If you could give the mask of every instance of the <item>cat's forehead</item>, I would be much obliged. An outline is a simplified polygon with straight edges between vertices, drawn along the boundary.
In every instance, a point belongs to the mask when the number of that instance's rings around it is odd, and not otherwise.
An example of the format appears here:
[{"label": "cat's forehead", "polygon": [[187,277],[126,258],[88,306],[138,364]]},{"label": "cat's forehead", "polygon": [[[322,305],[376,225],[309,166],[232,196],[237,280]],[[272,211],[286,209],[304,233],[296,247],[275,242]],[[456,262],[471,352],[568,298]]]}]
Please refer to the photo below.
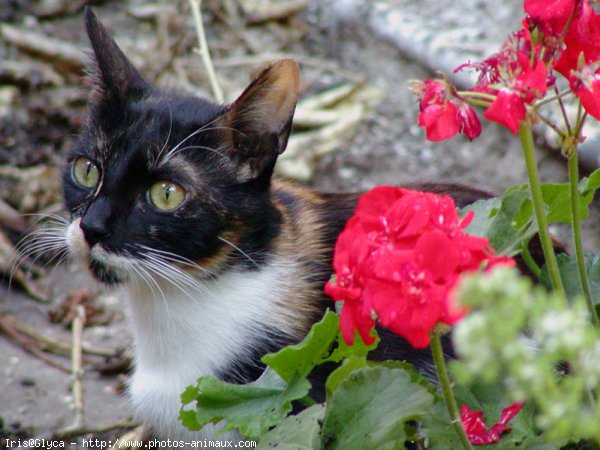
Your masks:
[{"label": "cat's forehead", "polygon": [[122,153],[142,153],[138,155],[130,155],[129,159],[141,156],[152,159],[163,158],[175,149],[180,150],[198,143],[214,140],[210,133],[213,129],[211,125],[222,113],[224,108],[198,98],[158,94],[127,105],[116,117],[96,117],[90,130],[97,155],[103,162],[107,163],[116,157],[122,159],[127,156]]}]

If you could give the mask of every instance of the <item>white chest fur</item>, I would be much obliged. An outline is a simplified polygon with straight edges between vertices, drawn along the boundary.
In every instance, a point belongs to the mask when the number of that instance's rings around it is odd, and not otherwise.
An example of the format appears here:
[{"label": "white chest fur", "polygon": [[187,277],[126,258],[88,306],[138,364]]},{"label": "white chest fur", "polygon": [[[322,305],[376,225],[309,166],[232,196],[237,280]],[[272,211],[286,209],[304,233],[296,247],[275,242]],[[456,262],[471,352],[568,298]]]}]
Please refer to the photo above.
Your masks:
[{"label": "white chest fur", "polygon": [[139,419],[164,438],[189,440],[211,438],[213,429],[205,428],[200,434],[187,431],[179,422],[180,395],[187,385],[194,384],[200,375],[214,375],[226,367],[240,355],[251,350],[253,345],[261,335],[261,324],[267,324],[284,332],[290,332],[290,310],[283,308],[283,294],[287,280],[294,279],[293,265],[288,261],[280,261],[253,272],[230,272],[204,284],[205,290],[190,290],[186,293],[164,282],[160,286],[165,296],[155,294],[146,285],[133,283],[126,290],[128,309],[134,339],[135,367],[129,389],[131,401]]}]

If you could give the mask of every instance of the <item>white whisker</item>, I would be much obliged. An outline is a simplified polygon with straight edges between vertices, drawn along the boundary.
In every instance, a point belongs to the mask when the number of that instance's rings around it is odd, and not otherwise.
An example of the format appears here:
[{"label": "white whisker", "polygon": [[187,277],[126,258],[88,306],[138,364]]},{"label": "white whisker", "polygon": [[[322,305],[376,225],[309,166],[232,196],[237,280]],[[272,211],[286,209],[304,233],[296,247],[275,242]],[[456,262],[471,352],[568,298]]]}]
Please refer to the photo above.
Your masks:
[{"label": "white whisker", "polygon": [[224,238],[218,235],[218,239],[230,246],[236,250],[245,257],[256,267],[260,269],[260,267],[256,261],[249,255],[236,245]]}]

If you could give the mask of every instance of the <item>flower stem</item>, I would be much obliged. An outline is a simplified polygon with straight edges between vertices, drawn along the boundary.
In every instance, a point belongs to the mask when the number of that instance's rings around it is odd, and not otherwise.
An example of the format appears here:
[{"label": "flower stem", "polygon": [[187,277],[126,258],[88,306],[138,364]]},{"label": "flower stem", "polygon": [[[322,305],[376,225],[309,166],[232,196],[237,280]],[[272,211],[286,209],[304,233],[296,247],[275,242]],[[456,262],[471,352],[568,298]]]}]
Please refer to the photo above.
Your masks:
[{"label": "flower stem", "polygon": [[535,104],[536,109],[537,109],[560,98],[563,98],[572,94],[574,94],[573,93],[570,88],[566,88],[558,93],[554,96],[545,98],[543,100],[539,101]]},{"label": "flower stem", "polygon": [[458,91],[457,94],[462,97],[464,98],[473,99],[479,99],[488,100],[489,102],[493,102],[496,98],[496,96],[492,94],[482,93],[484,92],[470,91]]},{"label": "flower stem", "polygon": [[437,375],[442,391],[443,397],[452,425],[462,444],[463,450],[473,450],[462,424],[455,398],[452,389],[444,357],[440,335],[432,331],[431,336],[431,350],[436,370]]},{"label": "flower stem", "polygon": [[539,280],[541,276],[541,270],[534,259],[529,251],[528,246],[529,242],[527,242],[522,245],[522,250],[521,255],[525,263],[534,276]]},{"label": "flower stem", "polygon": [[558,291],[566,302],[566,297],[559,270],[553,245],[552,240],[548,231],[548,226],[545,214],[542,190],[535,159],[533,137],[531,129],[526,125],[522,123],[519,129],[519,134],[526,164],[532,198],[538,226],[538,230],[545,260],[549,270],[550,276],[554,289]]},{"label": "flower stem", "polygon": [[585,300],[591,316],[592,322],[595,326],[600,326],[600,321],[592,300],[590,291],[589,282],[587,275],[584,258],[581,235],[580,210],[580,194],[578,188],[579,175],[578,170],[578,162],[577,151],[574,151],[568,161],[569,169],[570,194],[571,204],[573,238],[575,246],[578,271],[581,284]]}]

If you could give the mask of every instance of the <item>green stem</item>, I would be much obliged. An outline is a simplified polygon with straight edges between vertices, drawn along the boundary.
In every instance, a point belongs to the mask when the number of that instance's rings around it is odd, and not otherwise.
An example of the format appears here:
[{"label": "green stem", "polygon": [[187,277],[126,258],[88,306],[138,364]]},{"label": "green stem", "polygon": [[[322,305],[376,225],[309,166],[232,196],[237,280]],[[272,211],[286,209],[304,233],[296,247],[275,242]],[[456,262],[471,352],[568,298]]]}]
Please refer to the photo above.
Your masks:
[{"label": "green stem", "polygon": [[551,237],[548,231],[548,226],[544,209],[544,205],[541,185],[537,169],[534,152],[534,145],[532,131],[527,125],[521,123],[519,130],[519,134],[526,164],[532,198],[538,226],[538,231],[542,247],[545,260],[549,270],[550,276],[554,289],[558,291],[566,302],[566,297],[560,274],[558,265]]},{"label": "green stem", "polygon": [[431,350],[436,370],[437,375],[442,391],[443,397],[452,425],[462,444],[463,450],[473,450],[462,424],[455,398],[452,389],[443,353],[443,350],[440,336],[436,332],[431,332]]},{"label": "green stem", "polygon": [[584,297],[592,319],[592,323],[597,326],[600,326],[600,321],[592,300],[585,264],[581,235],[580,210],[580,194],[578,188],[579,175],[578,170],[578,162],[577,151],[574,151],[568,161],[569,169],[570,195],[571,205],[573,238],[575,247],[578,271]]},{"label": "green stem", "polygon": [[[563,101],[561,97],[558,97],[558,101],[564,121],[565,124],[567,128],[569,135],[572,134],[572,131],[566,110],[566,108]],[[558,96],[559,91],[557,87],[555,85],[554,89]]]},{"label": "green stem", "polygon": [[540,113],[538,111],[537,115],[542,122],[543,122],[559,135],[562,139],[563,137],[564,139],[565,133],[561,130],[549,119],[544,116]]},{"label": "green stem", "polygon": [[482,99],[487,100],[491,102],[495,100],[496,96],[495,95],[481,92],[473,91],[458,91],[457,94],[462,97],[464,98],[473,99]]},{"label": "green stem", "polygon": [[521,255],[525,263],[529,269],[539,281],[541,275],[541,270],[529,251],[528,246],[529,242],[522,244],[522,250]]},{"label": "green stem", "polygon": [[468,98],[467,100],[466,98],[466,102],[471,105],[478,106],[486,108],[490,106],[492,102],[479,99],[472,98]]},{"label": "green stem", "polygon": [[535,105],[536,110],[543,106],[556,100],[560,98],[564,98],[566,96],[573,94],[573,93],[570,88],[566,88],[554,96],[545,98],[542,100],[537,102]]}]

